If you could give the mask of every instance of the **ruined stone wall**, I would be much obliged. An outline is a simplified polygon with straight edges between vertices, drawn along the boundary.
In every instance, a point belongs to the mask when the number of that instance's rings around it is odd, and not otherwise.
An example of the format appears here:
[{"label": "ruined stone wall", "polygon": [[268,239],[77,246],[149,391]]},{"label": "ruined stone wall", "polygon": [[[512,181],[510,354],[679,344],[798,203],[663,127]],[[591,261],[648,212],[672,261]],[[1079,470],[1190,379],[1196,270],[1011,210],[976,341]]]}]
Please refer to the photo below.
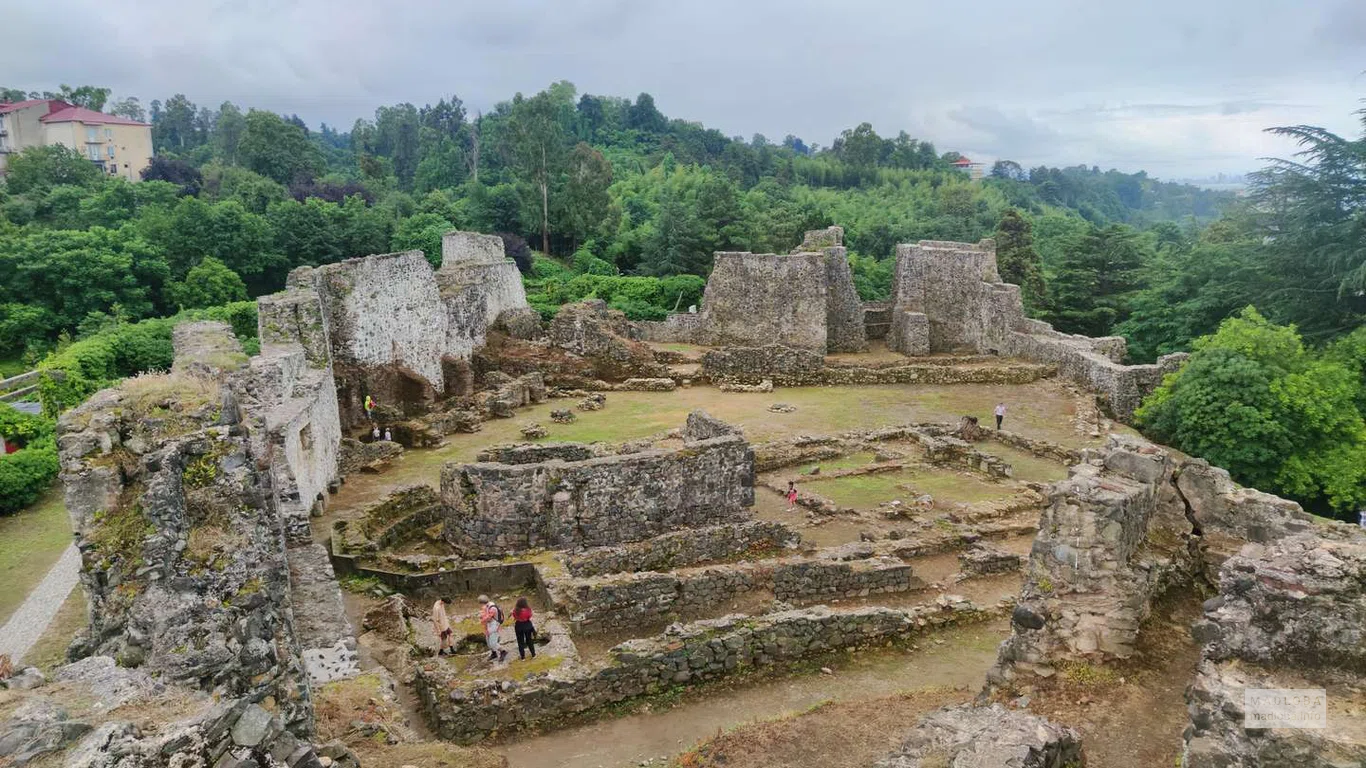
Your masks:
[{"label": "ruined stone wall", "polygon": [[909,639],[924,631],[981,618],[988,614],[963,601],[949,605],[901,610],[874,608],[837,612],[824,607],[696,622],[654,639],[633,640],[612,648],[607,665],[580,669],[571,675],[535,678],[506,690],[498,682],[460,680],[445,664],[427,663],[417,668],[417,689],[430,725],[440,737],[462,743],[477,739],[494,730],[506,732],[583,713],[618,702],[660,692],[679,684],[719,679],[739,671],[788,662],[822,652]]},{"label": "ruined stone wall", "polygon": [[476,458],[478,462],[488,462],[517,465],[538,463],[551,460],[570,461],[584,461],[600,454],[591,446],[579,443],[529,443],[523,444],[496,446],[480,451]]},{"label": "ruined stone wall", "polygon": [[795,547],[800,540],[800,536],[781,522],[757,521],[733,523],[669,532],[656,537],[619,546],[595,548],[567,556],[565,562],[568,572],[577,577],[589,577],[613,573],[665,570],[733,560],[777,552]]},{"label": "ruined stone wall", "polygon": [[535,464],[511,465],[490,463],[449,464],[443,469],[441,491],[446,511],[445,538],[469,554],[485,552],[499,556],[536,547],[565,548],[612,545],[649,538],[681,527],[696,527],[744,520],[754,498],[753,452],[741,436],[728,436],[685,444],[680,450],[658,450],[572,462],[552,461]]},{"label": "ruined stone wall", "polygon": [[556,609],[568,615],[574,630],[584,636],[660,624],[704,613],[753,592],[792,603],[801,603],[874,594],[901,592],[925,586],[913,573],[910,565],[894,558],[845,561],[804,558],[791,558],[659,572],[642,572],[584,579],[558,579],[548,584],[548,593]]},{"label": "ruined stone wall", "polygon": [[[1153,365],[1123,366],[1125,348],[1122,337],[1093,338],[1058,333],[1049,324],[1025,317],[1018,287],[1001,282],[997,271],[994,241],[987,239],[975,244],[933,241],[899,245],[893,286],[894,310],[890,347],[911,354],[968,350],[1026,359],[1056,366],[1059,375],[1101,394],[1115,416],[1128,421],[1144,396],[1159,384],[1163,375],[1178,368],[1185,356],[1170,356]],[[929,333],[921,334],[922,321]]]},{"label": "ruined stone wall", "polygon": [[443,355],[468,360],[475,350],[484,344],[487,332],[503,312],[528,308],[523,282],[516,264],[504,257],[502,238],[497,236],[455,231],[442,235],[442,264],[435,277],[447,315],[447,332]]},{"label": "ruined stone wall", "polygon": [[863,305],[854,284],[846,250],[843,246],[843,228],[831,227],[825,230],[809,231],[798,251],[817,250],[824,254],[826,267],[826,331],[828,352],[860,352],[867,347],[867,339]]},{"label": "ruined stone wall", "polygon": [[668,315],[664,321],[639,321],[635,324],[638,330],[639,338],[643,341],[661,343],[698,343],[701,314],[696,313],[680,312]]},{"label": "ruined stone wall", "polygon": [[827,351],[827,308],[829,292],[825,254],[803,253],[789,255],[718,252],[714,258],[714,267],[704,292],[696,341],[702,345],[754,347],[777,343],[822,354]]},{"label": "ruined stone wall", "polygon": [[737,347],[709,350],[703,357],[698,377],[715,384],[755,384],[767,380],[781,386],[903,384],[959,384],[966,383],[1021,384],[1038,380],[1053,373],[1055,369],[1046,364],[1009,362],[987,363],[975,362],[959,365],[948,365],[937,362],[912,362],[891,367],[865,367],[853,365],[829,365],[819,353],[773,344],[760,347]]},{"label": "ruined stone wall", "polygon": [[1173,480],[1174,462],[1164,450],[1136,438],[1112,435],[1105,450],[1083,452],[1084,463],[1072,467],[1069,478],[1052,486],[1031,554],[1025,584],[1013,615],[1013,633],[1002,646],[994,680],[1006,679],[1019,670],[1048,674],[1058,662],[1072,660],[1126,659],[1133,653],[1140,626],[1148,616],[1154,600],[1172,584],[1191,579],[1198,568],[1190,537],[1194,530]]},{"label": "ruined stone wall", "polygon": [[667,377],[668,367],[657,362],[653,353],[647,345],[633,338],[634,328],[622,312],[608,308],[603,300],[591,299],[562,306],[551,323],[548,334],[551,345],[585,359],[596,377],[612,381],[633,377]]}]

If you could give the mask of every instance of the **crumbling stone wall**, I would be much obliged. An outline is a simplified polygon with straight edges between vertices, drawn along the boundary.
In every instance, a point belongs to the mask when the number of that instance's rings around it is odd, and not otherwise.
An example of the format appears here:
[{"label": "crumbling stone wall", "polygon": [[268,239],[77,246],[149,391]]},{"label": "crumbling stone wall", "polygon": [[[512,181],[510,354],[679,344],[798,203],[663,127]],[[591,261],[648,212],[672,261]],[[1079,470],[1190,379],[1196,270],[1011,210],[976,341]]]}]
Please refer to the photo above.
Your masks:
[{"label": "crumbling stone wall", "polygon": [[1174,462],[1166,452],[1139,439],[1113,435],[1104,450],[1083,452],[1083,463],[1071,468],[1069,478],[1052,486],[1031,554],[1026,581],[1013,615],[1013,634],[1001,645],[1000,660],[989,678],[999,682],[1020,669],[1047,675],[1059,661],[1128,658],[1133,653],[1140,626],[1148,616],[1154,599],[1175,583],[1191,579],[1197,566],[1190,537],[1194,530],[1173,480]]},{"label": "crumbling stone wall", "polygon": [[833,225],[827,229],[807,232],[803,243],[796,251],[817,250],[824,255],[826,270],[826,348],[828,352],[857,352],[866,348],[867,340],[863,306],[854,284],[846,250],[843,246],[843,228]]},{"label": "crumbling stone wall", "polygon": [[1036,381],[1055,372],[1054,366],[1034,363],[970,361],[960,364],[920,361],[891,366],[867,366],[828,363],[819,353],[775,344],[758,347],[733,347],[709,350],[703,356],[698,378],[716,384],[757,384],[766,380],[781,386],[902,384],[953,384],[968,383],[1021,384]]},{"label": "crumbling stone wall", "polygon": [[511,686],[492,681],[463,681],[446,665],[433,662],[420,665],[416,673],[418,693],[430,724],[440,737],[459,742],[475,741],[494,730],[505,732],[560,719],[637,697],[657,693],[681,683],[719,679],[741,670],[784,663],[821,652],[908,639],[923,631],[979,619],[988,614],[967,601],[908,610],[873,608],[836,612],[824,607],[695,622],[658,638],[633,640],[614,647],[605,666],[579,668],[569,674],[534,678]]},{"label": "crumbling stone wall", "polygon": [[553,460],[573,462],[587,460],[600,454],[591,446],[580,443],[529,443],[497,446],[480,451],[477,455],[477,461],[516,465],[525,464],[533,464]]},{"label": "crumbling stone wall", "polygon": [[1164,374],[1174,371],[1184,360],[1184,355],[1168,356],[1154,365],[1122,366],[1125,349],[1122,337],[1093,338],[1059,333],[1046,323],[1025,318],[1018,287],[1002,283],[997,270],[994,241],[987,239],[976,244],[936,241],[898,245],[893,289],[894,297],[893,324],[889,345],[908,354],[969,350],[1025,359],[1057,366],[1058,374],[1100,393],[1116,416],[1127,421],[1144,397],[1156,387]]},{"label": "crumbling stone wall", "polygon": [[621,311],[609,309],[603,300],[592,299],[562,306],[551,323],[548,336],[552,345],[585,359],[596,377],[614,381],[635,376],[642,377],[668,377],[668,367],[657,362],[653,353],[647,345],[632,338],[633,327]]},{"label": "crumbling stone wall", "polygon": [[1082,765],[1081,736],[1074,730],[1026,712],[1009,710],[999,704],[987,706],[965,705],[940,709],[925,716],[907,736],[899,748],[875,764],[875,768],[932,768],[936,766],[959,766],[979,768],[1063,768]]},{"label": "crumbling stone wall", "polygon": [[[1366,745],[1360,740],[1359,713],[1366,700],[1359,687],[1366,661],[1366,537],[1349,526],[1325,526],[1317,532],[1296,533],[1267,544],[1249,544],[1225,562],[1219,577],[1219,595],[1205,603],[1204,617],[1192,631],[1205,648],[1195,682],[1186,690],[1190,724],[1186,730],[1183,764],[1189,768],[1216,768],[1221,766],[1352,765],[1366,762]],[[1327,724],[1323,729],[1257,728],[1243,721],[1245,689],[1324,688],[1327,692]]]},{"label": "crumbling stone wall", "polygon": [[442,239],[442,264],[435,277],[447,317],[447,333],[442,354],[467,361],[476,349],[483,346],[487,332],[503,313],[529,309],[520,272],[515,263],[505,257],[501,237],[458,231],[445,233]]},{"label": "crumbling stone wall", "polygon": [[733,560],[792,549],[798,545],[801,536],[782,523],[756,520],[742,523],[731,523],[669,532],[649,539],[617,546],[593,548],[580,553],[568,555],[565,559],[566,569],[575,577],[589,577],[612,573],[665,570]]},{"label": "crumbling stone wall", "polygon": [[574,631],[587,635],[655,625],[700,614],[749,593],[759,593],[792,603],[907,591],[925,586],[914,574],[910,565],[892,557],[849,561],[806,558],[789,558],[658,572],[633,573],[583,579],[560,579],[549,582],[547,591],[556,609],[569,615]]},{"label": "crumbling stone wall", "polygon": [[261,469],[235,407],[224,408],[214,380],[165,381],[166,393],[153,399],[168,416],[150,417],[145,397],[154,380],[143,376],[135,386],[102,391],[61,418],[59,432],[67,506],[82,556],[81,583],[87,596],[89,629],[72,647],[77,656],[109,655],[125,666],[142,668],[170,682],[238,696],[273,695],[287,724],[301,732],[311,729],[311,702],[299,641],[294,629],[283,526],[275,506],[271,474]]},{"label": "crumbling stone wall", "polygon": [[554,460],[532,464],[509,465],[493,463],[447,464],[442,473],[441,494],[446,513],[445,538],[468,554],[487,553],[499,555],[539,547],[567,548],[610,545],[640,540],[682,527],[695,527],[743,520],[754,500],[753,451],[740,435],[686,443],[683,448],[642,452],[570,462]]}]

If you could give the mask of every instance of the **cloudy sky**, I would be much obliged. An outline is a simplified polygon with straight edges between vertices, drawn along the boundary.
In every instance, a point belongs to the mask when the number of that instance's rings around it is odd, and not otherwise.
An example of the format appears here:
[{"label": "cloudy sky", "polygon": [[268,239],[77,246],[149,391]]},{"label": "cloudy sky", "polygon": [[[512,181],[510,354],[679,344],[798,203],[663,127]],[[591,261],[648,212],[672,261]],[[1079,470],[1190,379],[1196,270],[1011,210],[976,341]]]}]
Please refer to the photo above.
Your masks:
[{"label": "cloudy sky", "polygon": [[0,48],[0,85],[42,90],[63,83],[104,85],[147,102],[181,91],[202,106],[234,101],[345,127],[382,104],[409,101],[421,105],[454,92],[473,110],[566,78],[582,92],[629,96],[648,90],[666,115],[700,121],[731,135],[798,136],[825,146],[842,129],[867,120],[884,136],[901,130],[980,159],[1009,158],[1027,165],[1095,164],[1174,178],[1254,170],[1263,156],[1288,154],[1294,148],[1261,132],[1267,126],[1308,122],[1355,135],[1359,125],[1352,115],[1366,95],[1366,0],[886,0],[781,0],[192,0],[7,0],[5,45]]}]

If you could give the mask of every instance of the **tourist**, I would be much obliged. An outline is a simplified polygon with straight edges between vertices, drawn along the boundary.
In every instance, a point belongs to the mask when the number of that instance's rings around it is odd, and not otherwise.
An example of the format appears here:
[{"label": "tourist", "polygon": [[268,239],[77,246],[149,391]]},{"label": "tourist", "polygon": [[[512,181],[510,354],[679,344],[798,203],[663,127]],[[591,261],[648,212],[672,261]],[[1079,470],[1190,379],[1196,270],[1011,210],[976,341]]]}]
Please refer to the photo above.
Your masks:
[{"label": "tourist", "polygon": [[[383,440],[391,442],[392,440],[392,434],[390,429],[386,428],[384,431]],[[998,427],[999,429],[999,422]]]},{"label": "tourist", "polygon": [[795,511],[798,495],[794,481],[789,481],[786,496],[788,503],[787,511],[791,512]]},{"label": "tourist", "polygon": [[478,599],[481,604],[480,621],[484,628],[487,645],[490,651],[489,661],[501,661],[506,659],[507,651],[500,649],[500,640],[499,631],[504,618],[501,609],[485,595],[480,595]]},{"label": "tourist", "polygon": [[382,434],[379,426],[375,425],[372,431],[372,439],[375,441],[380,441]]},{"label": "tourist", "polygon": [[1006,412],[1006,407],[1004,402],[998,402],[994,410],[996,428],[997,432],[1001,430],[1002,422]]},{"label": "tourist", "polygon": [[534,642],[536,631],[532,622],[533,612],[526,597],[520,597],[516,602],[513,613],[514,623],[514,628],[520,659],[525,661],[527,649],[533,658],[537,656]]},{"label": "tourist", "polygon": [[452,629],[446,608],[447,598],[441,597],[436,600],[432,608],[431,615],[434,631],[439,640],[438,656],[449,655],[455,655]]},{"label": "tourist", "polygon": [[373,410],[375,406],[375,402],[371,396],[367,394],[364,399],[364,408],[367,418],[373,421]]}]

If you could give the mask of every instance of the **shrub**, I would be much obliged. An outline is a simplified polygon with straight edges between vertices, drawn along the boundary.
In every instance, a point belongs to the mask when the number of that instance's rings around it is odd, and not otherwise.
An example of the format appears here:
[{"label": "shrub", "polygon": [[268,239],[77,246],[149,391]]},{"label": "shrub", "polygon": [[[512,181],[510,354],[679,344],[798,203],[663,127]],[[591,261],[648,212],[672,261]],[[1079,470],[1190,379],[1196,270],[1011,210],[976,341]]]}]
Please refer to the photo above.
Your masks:
[{"label": "shrub", "polygon": [[0,435],[24,446],[16,453],[0,456],[0,514],[11,514],[33,503],[44,490],[48,488],[58,473],[59,467],[52,420],[23,413],[6,404],[0,404]]}]

